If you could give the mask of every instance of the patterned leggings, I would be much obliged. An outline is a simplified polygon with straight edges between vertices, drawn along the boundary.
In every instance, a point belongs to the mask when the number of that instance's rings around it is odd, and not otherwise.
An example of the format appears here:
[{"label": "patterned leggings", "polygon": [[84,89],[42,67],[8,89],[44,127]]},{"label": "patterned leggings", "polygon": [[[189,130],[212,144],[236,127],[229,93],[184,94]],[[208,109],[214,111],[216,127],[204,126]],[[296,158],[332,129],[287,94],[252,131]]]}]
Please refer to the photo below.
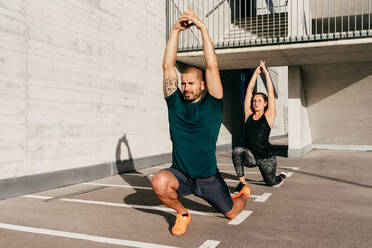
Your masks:
[{"label": "patterned leggings", "polygon": [[265,182],[268,186],[272,186],[280,183],[282,180],[281,176],[276,176],[276,172],[277,162],[275,156],[272,156],[268,158],[262,159],[255,159],[249,149],[242,147],[237,147],[233,149],[232,156],[233,162],[235,169],[236,173],[239,178],[244,176],[244,166],[252,168],[258,166],[262,176]]}]

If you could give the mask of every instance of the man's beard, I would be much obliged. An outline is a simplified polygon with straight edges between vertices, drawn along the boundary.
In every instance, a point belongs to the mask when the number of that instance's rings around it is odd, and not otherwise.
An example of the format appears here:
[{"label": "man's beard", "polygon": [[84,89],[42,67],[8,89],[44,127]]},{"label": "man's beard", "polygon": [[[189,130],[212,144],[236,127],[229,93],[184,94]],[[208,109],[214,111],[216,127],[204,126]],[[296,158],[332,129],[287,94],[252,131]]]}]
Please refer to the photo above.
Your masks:
[{"label": "man's beard", "polygon": [[193,102],[201,96],[201,90],[200,92],[194,95],[193,93],[193,96],[195,96],[191,98],[187,98],[185,94],[187,92],[184,92],[184,101],[187,103],[191,103]]}]

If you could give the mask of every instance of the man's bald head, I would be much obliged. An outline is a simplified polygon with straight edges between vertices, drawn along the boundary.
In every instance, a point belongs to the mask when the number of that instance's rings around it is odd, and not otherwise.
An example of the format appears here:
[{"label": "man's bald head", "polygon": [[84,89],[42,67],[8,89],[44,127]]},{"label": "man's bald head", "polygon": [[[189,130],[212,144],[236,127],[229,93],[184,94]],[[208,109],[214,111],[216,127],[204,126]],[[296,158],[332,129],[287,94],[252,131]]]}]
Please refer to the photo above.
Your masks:
[{"label": "man's bald head", "polygon": [[181,76],[181,78],[183,74],[194,74],[197,80],[201,82],[202,80],[203,82],[203,74],[202,70],[198,68],[193,66],[190,66],[188,67],[184,70],[182,71]]},{"label": "man's bald head", "polygon": [[203,79],[203,74],[202,70],[196,67],[190,66],[185,69],[181,74],[181,87],[184,98],[186,102],[192,103],[200,100],[202,95],[202,91],[205,89],[205,85]]}]

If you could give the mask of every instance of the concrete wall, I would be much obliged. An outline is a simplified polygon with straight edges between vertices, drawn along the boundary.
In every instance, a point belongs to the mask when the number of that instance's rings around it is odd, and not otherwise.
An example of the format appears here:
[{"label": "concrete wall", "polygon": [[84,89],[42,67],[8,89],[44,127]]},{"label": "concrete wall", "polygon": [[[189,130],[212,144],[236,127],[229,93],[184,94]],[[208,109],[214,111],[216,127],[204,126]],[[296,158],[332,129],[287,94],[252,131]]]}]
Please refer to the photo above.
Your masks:
[{"label": "concrete wall", "polygon": [[152,1],[148,0],[136,1],[107,0],[95,1],[86,0],[62,1],[54,0],[12,1],[0,1],[0,179],[17,177],[113,162],[118,158],[123,159],[128,158],[128,149],[123,145],[120,153],[116,151],[119,139],[125,134],[127,138],[133,158],[143,157],[170,152],[171,148],[169,137],[166,106],[162,94],[162,81],[161,64],[165,43],[165,1]]},{"label": "concrete wall", "polygon": [[288,69],[288,157],[302,157],[307,151],[311,150],[312,146],[312,138],[311,131],[309,126],[308,107],[305,96],[304,85],[304,78],[302,70],[299,66],[289,66]]},{"label": "concrete wall", "polygon": [[[162,71],[161,66],[166,40],[166,10],[165,1],[79,0],[60,1],[56,0],[45,1],[41,0],[6,1],[0,0],[0,181],[0,199],[80,182],[148,166],[155,163],[169,163],[172,148],[169,136],[167,110],[162,91]],[[218,144],[220,149],[229,147],[231,143],[231,134],[226,127],[222,125]],[[226,102],[224,113],[229,113],[229,98]]]},{"label": "concrete wall", "polygon": [[346,148],[353,146],[372,146],[372,94],[372,62],[366,62],[364,63],[348,63],[336,64],[306,65],[302,66],[304,77],[304,88],[311,131],[312,139],[315,146],[319,145],[338,146]]}]

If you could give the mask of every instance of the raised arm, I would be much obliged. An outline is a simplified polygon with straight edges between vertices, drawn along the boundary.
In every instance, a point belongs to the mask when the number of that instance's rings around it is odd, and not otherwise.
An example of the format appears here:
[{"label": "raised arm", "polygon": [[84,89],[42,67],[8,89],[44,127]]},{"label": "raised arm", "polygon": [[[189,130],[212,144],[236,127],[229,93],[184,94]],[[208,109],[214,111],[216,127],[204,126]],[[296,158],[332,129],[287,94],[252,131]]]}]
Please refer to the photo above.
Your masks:
[{"label": "raised arm", "polygon": [[163,69],[163,92],[165,98],[169,96],[174,93],[177,89],[178,85],[178,78],[177,73],[175,67],[176,63],[177,49],[178,43],[179,33],[189,27],[187,18],[181,16],[172,28],[165,50],[162,67]]},{"label": "raised arm", "polygon": [[253,113],[251,108],[251,104],[253,92],[255,87],[258,75],[261,73],[260,68],[260,66],[258,66],[255,71],[251,78],[247,88],[244,105],[245,117],[245,122],[246,122],[249,116]]},{"label": "raised arm", "polygon": [[215,52],[214,46],[207,29],[203,22],[196,15],[191,6],[188,11],[186,11],[184,16],[188,18],[200,31],[202,36],[203,46],[204,57],[206,62],[206,84],[208,92],[214,97],[219,99],[223,97],[223,89],[220,77],[217,59]]},{"label": "raised arm", "polygon": [[263,71],[265,75],[267,85],[268,99],[268,108],[265,114],[267,120],[270,127],[272,128],[273,126],[276,115],[275,97],[274,93],[274,89],[272,81],[269,73],[266,67],[265,62],[266,61],[261,61],[261,65],[260,63],[261,68],[263,68]]}]

